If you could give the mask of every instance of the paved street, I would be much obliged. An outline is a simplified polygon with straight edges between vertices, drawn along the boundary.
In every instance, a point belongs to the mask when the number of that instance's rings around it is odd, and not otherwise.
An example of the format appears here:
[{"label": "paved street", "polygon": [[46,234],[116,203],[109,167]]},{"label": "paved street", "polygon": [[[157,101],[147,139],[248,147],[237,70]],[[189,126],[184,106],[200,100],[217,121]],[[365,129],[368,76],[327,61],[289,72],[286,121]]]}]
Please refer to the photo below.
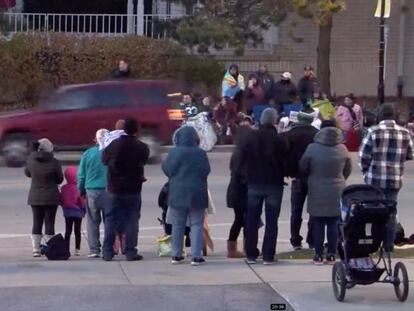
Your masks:
[{"label": "paved street", "polygon": [[[168,259],[161,259],[156,256],[156,236],[163,234],[159,224],[160,210],[157,205],[158,192],[166,180],[162,173],[159,165],[149,166],[146,171],[147,182],[143,191],[143,205],[140,234],[140,251],[145,257],[145,262],[127,263],[121,258],[111,263],[85,258],[88,252],[86,241],[82,241],[82,256],[66,262],[49,262],[43,258],[32,259],[30,246],[31,212],[26,203],[29,181],[20,169],[0,168],[0,310],[73,310],[74,305],[79,310],[110,310],[133,307],[137,310],[162,310],[173,306],[177,310],[270,310],[270,303],[286,303],[285,299],[297,310],[386,310],[396,308],[400,310],[414,310],[413,292],[405,304],[397,303],[391,285],[373,285],[366,287],[359,287],[347,292],[347,302],[343,304],[337,303],[333,296],[330,281],[331,268],[327,266],[314,267],[307,260],[297,261],[280,261],[276,266],[266,267],[259,265],[251,269],[241,260],[225,260],[225,245],[233,211],[225,207],[225,195],[229,177],[228,167],[229,153],[210,153],[210,160],[213,171],[209,180],[209,185],[218,213],[208,217],[215,246],[215,252],[207,257],[208,262],[206,266],[195,268],[188,265],[171,266]],[[407,168],[404,188],[400,196],[399,217],[408,234],[414,233],[414,211],[411,205],[411,195],[414,191],[414,163]],[[280,221],[278,252],[289,251],[289,200],[290,192],[288,186],[285,193]],[[64,224],[61,209],[57,217],[57,232],[63,232]],[[349,183],[357,183],[362,180],[356,166]],[[405,259],[410,274],[414,275],[414,259]]]}]

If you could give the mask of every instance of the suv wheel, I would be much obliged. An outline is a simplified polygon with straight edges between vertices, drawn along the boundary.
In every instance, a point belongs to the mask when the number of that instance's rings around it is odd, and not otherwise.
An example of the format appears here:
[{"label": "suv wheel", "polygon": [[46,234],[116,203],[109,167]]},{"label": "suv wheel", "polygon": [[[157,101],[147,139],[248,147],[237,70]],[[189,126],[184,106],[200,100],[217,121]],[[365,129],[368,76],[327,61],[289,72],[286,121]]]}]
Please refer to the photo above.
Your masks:
[{"label": "suv wheel", "polygon": [[12,134],[8,134],[3,141],[2,146],[2,152],[5,162],[8,167],[21,167],[25,165],[28,156],[30,152],[30,137],[28,134],[20,133],[14,133]]},{"label": "suv wheel", "polygon": [[152,134],[148,133],[143,133],[140,138],[140,140],[148,145],[150,152],[148,164],[156,164],[161,162],[161,151],[160,144],[157,140]]}]

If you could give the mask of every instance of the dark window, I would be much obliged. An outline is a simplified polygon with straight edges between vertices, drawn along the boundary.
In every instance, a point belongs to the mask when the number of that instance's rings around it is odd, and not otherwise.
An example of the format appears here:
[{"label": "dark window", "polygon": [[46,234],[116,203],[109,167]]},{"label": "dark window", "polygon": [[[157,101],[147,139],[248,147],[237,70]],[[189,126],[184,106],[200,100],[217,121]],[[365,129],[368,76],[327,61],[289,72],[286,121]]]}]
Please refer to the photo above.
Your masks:
[{"label": "dark window", "polygon": [[70,90],[66,92],[60,93],[57,97],[57,102],[53,105],[49,107],[50,109],[63,110],[75,110],[86,109],[94,107],[97,104],[94,101],[94,97],[92,93],[88,90]]},{"label": "dark window", "polygon": [[119,107],[127,105],[129,100],[127,94],[124,89],[116,88],[109,89],[99,88],[101,89],[95,91],[94,94],[96,98],[95,99],[97,103],[97,106],[102,108]]}]

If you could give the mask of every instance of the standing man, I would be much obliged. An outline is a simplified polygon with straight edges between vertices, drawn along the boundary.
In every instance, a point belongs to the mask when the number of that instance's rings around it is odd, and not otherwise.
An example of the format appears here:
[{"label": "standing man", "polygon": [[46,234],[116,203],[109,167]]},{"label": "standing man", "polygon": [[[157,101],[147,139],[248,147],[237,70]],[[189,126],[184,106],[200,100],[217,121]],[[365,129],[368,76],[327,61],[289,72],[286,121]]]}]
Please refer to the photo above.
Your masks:
[{"label": "standing man", "polygon": [[284,166],[287,154],[287,149],[285,143],[282,138],[278,136],[276,128],[278,117],[277,111],[272,108],[268,108],[263,111],[261,118],[260,127],[258,131],[252,131],[248,136],[245,143],[241,147],[241,153],[240,166],[246,165],[247,171],[248,202],[247,207],[245,228],[246,240],[246,255],[248,264],[255,264],[256,260],[259,255],[257,250],[258,234],[263,206],[265,204],[266,227],[262,250],[264,264],[268,265],[273,264],[275,257],[276,245],[278,230],[277,224],[280,211],[283,193],[284,181]]},{"label": "standing man", "polygon": [[[274,100],[276,108],[280,115],[284,110],[284,106],[292,104],[296,101],[297,97],[297,90],[296,86],[292,81],[292,74],[289,72],[284,72],[281,76],[281,80],[277,82],[274,86],[272,93],[272,99]],[[286,116],[289,117],[289,115]]]},{"label": "standing man", "polygon": [[[396,112],[393,104],[383,104],[380,109],[379,116],[380,123],[370,128],[362,143],[359,155],[359,164],[364,175],[365,183],[380,188],[383,192],[387,200],[398,201],[398,194],[402,186],[402,180],[405,161],[413,159],[413,143],[410,134],[408,130],[396,124]],[[394,240],[396,221],[396,212],[391,215],[387,228],[387,234],[384,245],[386,251],[392,251]]]},{"label": "standing man", "polygon": [[317,80],[315,76],[314,70],[312,66],[305,66],[304,71],[304,77],[301,78],[298,84],[298,93],[301,101],[303,105],[307,105],[307,104],[309,100],[313,100],[313,95],[318,89],[318,84]]},{"label": "standing man", "polygon": [[[307,178],[300,175],[299,163],[308,146],[309,145],[314,142],[314,138],[318,130],[314,127],[312,125],[314,118],[312,114],[308,114],[303,112],[299,112],[298,117],[298,122],[294,124],[290,130],[282,134],[285,138],[288,145],[287,175],[292,178],[291,193],[291,207],[290,230],[291,236],[290,240],[291,244],[295,250],[300,250],[302,247],[302,235],[301,237],[300,232],[302,221],[302,216],[304,204],[308,193],[308,187]],[[307,242],[310,248],[313,248],[311,225],[311,219],[309,219],[308,226]]]},{"label": "standing man", "polygon": [[138,122],[134,119],[127,119],[124,126],[125,134],[115,140],[103,151],[102,158],[104,164],[108,166],[108,190],[110,194],[112,202],[105,209],[105,235],[103,249],[103,259],[106,261],[111,261],[114,255],[113,246],[117,229],[125,233],[125,253],[127,261],[135,261],[144,259],[137,252],[139,221],[141,213],[141,193],[142,185],[145,180],[144,175],[144,168],[149,156],[149,150],[147,145],[137,139],[138,129]]},{"label": "standing man", "polygon": [[272,95],[272,91],[274,84],[274,78],[268,71],[268,66],[264,64],[261,64],[259,70],[255,73],[257,77],[259,85],[263,88],[264,93],[266,101],[269,102],[271,99]]},{"label": "standing man", "polygon": [[90,258],[99,258],[101,253],[100,232],[100,225],[103,218],[104,206],[107,201],[106,186],[107,188],[107,169],[105,165],[103,165],[101,158],[101,152],[99,149],[99,144],[102,144],[108,131],[105,129],[101,129],[97,131],[95,141],[97,145],[89,149],[82,156],[78,171],[78,189],[81,196],[87,196],[87,225],[88,241],[90,252],[88,256]]}]

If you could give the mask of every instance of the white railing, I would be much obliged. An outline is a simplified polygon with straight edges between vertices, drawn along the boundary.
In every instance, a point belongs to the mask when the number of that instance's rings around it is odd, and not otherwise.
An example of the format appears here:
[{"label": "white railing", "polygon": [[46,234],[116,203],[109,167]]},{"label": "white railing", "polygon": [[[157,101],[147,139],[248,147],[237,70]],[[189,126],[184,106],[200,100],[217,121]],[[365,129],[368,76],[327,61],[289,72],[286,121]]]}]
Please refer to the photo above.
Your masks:
[{"label": "white railing", "polygon": [[143,35],[155,38],[168,38],[170,33],[168,25],[168,22],[180,17],[171,15],[149,15],[93,14],[57,14],[35,13],[3,13],[0,17],[0,31],[4,33],[11,34],[22,32],[54,32],[84,34],[92,34],[109,35],[107,36],[132,34],[139,35]]}]

